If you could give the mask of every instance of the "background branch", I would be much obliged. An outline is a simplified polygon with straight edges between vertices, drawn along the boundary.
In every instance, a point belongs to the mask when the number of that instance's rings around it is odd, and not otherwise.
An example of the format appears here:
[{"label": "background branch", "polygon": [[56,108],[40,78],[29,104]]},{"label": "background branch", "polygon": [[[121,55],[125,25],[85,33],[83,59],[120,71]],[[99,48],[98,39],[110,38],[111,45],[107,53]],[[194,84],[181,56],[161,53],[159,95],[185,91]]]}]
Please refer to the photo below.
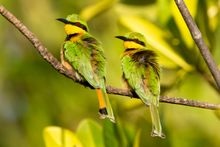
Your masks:
[{"label": "background branch", "polygon": [[183,0],[175,0],[175,2],[185,22],[186,23],[192,37],[200,51],[200,52],[208,67],[217,85],[219,91],[220,89],[220,71],[217,66],[217,65],[212,57],[212,56],[203,38],[202,39],[202,35],[195,22],[190,14],[189,10],[188,9]]},{"label": "background branch", "polygon": [[[88,86],[87,82],[84,81],[76,76],[75,72],[71,70],[68,70],[49,52],[48,51],[39,40],[27,27],[22,24],[20,20],[19,20],[11,13],[1,5],[0,7],[0,11],[1,15],[7,19],[10,22],[27,38],[34,46],[43,58],[50,64],[60,73],[71,79],[75,82],[79,83],[85,86]],[[180,98],[164,96],[160,96],[160,102],[189,106],[201,108],[216,110],[214,109],[220,109],[220,104],[211,104],[206,102],[202,102],[193,100],[189,100],[184,98]],[[110,94],[120,95],[125,96],[134,97],[138,98],[138,96],[134,94],[130,91],[128,89],[124,89],[116,88],[109,86],[107,86],[107,92]]]}]

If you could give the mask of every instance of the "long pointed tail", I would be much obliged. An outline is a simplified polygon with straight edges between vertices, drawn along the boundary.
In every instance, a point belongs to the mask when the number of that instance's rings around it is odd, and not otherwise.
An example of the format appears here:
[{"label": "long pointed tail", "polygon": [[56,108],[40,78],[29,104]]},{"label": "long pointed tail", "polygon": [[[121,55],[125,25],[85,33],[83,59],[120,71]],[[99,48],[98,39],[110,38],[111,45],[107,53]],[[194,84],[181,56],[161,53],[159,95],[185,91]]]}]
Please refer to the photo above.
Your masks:
[{"label": "long pointed tail", "polygon": [[107,117],[108,118],[113,122],[115,122],[115,120],[112,108],[107,94],[105,89],[96,89],[97,95],[98,95],[99,105],[99,111],[100,117],[104,119],[105,118]]},{"label": "long pointed tail", "polygon": [[150,134],[154,137],[159,136],[157,137],[165,138],[165,136],[162,132],[162,126],[161,128],[160,118],[158,110],[158,107],[156,105],[152,104],[150,104],[150,108],[152,123],[152,134]]}]

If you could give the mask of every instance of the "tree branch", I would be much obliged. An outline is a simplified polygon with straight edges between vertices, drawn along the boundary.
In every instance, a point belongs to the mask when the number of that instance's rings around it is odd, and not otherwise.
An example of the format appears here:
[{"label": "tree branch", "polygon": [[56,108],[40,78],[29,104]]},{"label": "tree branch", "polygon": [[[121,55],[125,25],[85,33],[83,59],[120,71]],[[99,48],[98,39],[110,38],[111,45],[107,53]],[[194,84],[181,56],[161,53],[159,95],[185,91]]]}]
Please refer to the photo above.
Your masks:
[{"label": "tree branch", "polygon": [[[67,70],[50,52],[48,52],[47,48],[45,48],[36,36],[25,26],[11,13],[1,5],[0,7],[0,11],[1,15],[7,19],[10,22],[27,38],[34,46],[40,54],[48,63],[52,65],[54,69],[55,69],[60,73],[73,80],[73,81],[88,87],[88,83],[84,81],[76,76],[75,72],[71,70]],[[195,107],[209,109],[213,110],[220,109],[220,104],[211,104],[206,102],[202,102],[193,100],[189,100],[184,98],[179,98],[163,96],[160,96],[160,102],[166,103],[177,104],[182,105]],[[130,91],[128,89],[124,89],[116,88],[109,86],[107,86],[107,93],[112,94],[125,96],[134,97],[138,98],[138,96],[134,94]]]},{"label": "tree branch", "polygon": [[220,89],[220,71],[217,66],[217,65],[212,57],[212,56],[203,38],[202,39],[202,35],[195,22],[190,14],[190,13],[187,7],[184,2],[184,0],[175,0],[175,2],[184,20],[187,25],[188,28],[190,32],[192,37],[200,51],[200,52],[208,67],[217,85],[219,91]]}]

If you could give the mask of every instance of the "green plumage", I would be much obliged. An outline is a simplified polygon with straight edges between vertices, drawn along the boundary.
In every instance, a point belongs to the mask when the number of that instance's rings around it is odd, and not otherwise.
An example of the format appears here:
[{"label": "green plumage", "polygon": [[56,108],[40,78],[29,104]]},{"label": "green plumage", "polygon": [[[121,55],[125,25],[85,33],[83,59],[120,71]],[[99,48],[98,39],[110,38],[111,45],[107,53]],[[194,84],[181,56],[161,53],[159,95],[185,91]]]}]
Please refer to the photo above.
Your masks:
[{"label": "green plumage", "polygon": [[154,136],[165,137],[162,132],[162,128],[160,122],[159,114],[158,109],[159,105],[160,85],[160,68],[158,63],[156,59],[156,55],[153,51],[145,49],[145,41],[144,36],[139,33],[133,32],[123,36],[116,37],[125,41],[134,42],[143,46],[139,46],[136,48],[126,48],[123,55],[121,59],[121,63],[123,74],[123,78],[124,80],[128,85],[141,99],[146,105],[150,107],[150,109],[152,120],[153,128],[152,132],[152,136]]},{"label": "green plumage", "polygon": [[[156,63],[155,58],[156,56],[153,51],[141,49],[139,50],[129,51],[130,53],[126,55],[126,54],[122,57],[121,61],[123,73],[124,73],[123,78],[127,81],[129,85],[141,98],[144,103],[148,105],[152,102],[156,105],[158,105],[158,97],[160,93],[159,74],[159,65]],[[151,99],[150,97],[156,97]]]},{"label": "green plumage", "polygon": [[93,37],[93,36],[88,33],[88,27],[86,22],[79,18],[79,16],[75,14],[71,14],[65,19],[61,18],[57,19],[65,24],[65,29],[67,36],[62,49],[61,54],[61,58],[63,61],[65,67],[66,62],[71,65],[75,72],[76,71],[78,76],[87,81],[91,86],[97,90],[99,101],[100,107],[99,112],[102,119],[108,117],[111,121],[115,121],[112,109],[106,92],[105,79],[105,69],[106,61],[104,56],[104,52],[100,42]]},{"label": "green plumage", "polygon": [[82,75],[91,86],[95,88],[101,88],[105,87],[105,79],[104,81],[105,75],[105,59],[103,50],[100,44],[97,40],[87,33],[81,37],[81,39],[75,42],[67,41],[65,41],[64,46],[64,55],[66,59],[80,75]]}]

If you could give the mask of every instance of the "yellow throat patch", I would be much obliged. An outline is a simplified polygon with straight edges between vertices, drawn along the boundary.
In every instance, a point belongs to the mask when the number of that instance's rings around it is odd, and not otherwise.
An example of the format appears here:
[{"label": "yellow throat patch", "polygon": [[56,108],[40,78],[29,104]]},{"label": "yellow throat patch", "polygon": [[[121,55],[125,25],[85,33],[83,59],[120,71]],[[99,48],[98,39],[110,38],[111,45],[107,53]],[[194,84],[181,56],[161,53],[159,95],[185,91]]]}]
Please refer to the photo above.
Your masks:
[{"label": "yellow throat patch", "polygon": [[133,41],[125,41],[124,44],[124,48],[127,48],[125,49],[130,48],[135,48],[140,49],[138,48],[143,48],[144,46],[137,43]]},{"label": "yellow throat patch", "polygon": [[69,24],[66,24],[64,27],[65,31],[67,35],[74,34],[75,33],[84,34],[86,31],[81,28],[80,27]]},{"label": "yellow throat patch", "polygon": [[66,24],[64,27],[65,31],[67,35],[78,33],[78,35],[70,38],[70,41],[74,42],[78,41],[83,34],[87,32],[81,28],[80,27],[69,24]]}]

